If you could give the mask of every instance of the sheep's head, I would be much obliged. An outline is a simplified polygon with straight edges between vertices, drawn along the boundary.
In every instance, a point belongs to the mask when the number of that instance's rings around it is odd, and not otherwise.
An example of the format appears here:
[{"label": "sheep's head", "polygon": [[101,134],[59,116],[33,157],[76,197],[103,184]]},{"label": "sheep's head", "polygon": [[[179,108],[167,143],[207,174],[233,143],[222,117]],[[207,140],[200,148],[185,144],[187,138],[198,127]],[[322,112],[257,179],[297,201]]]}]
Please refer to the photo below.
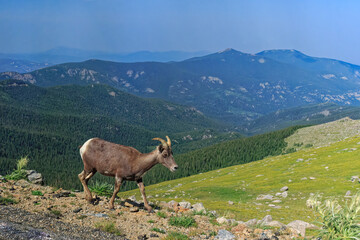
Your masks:
[{"label": "sheep's head", "polygon": [[167,141],[164,140],[160,138],[153,138],[153,140],[157,140],[161,142],[161,143],[157,148],[158,152],[159,150],[158,162],[169,169],[169,170],[173,172],[177,170],[178,166],[175,161],[173,157],[173,153],[171,147],[171,141],[169,137],[167,136],[166,135]]}]

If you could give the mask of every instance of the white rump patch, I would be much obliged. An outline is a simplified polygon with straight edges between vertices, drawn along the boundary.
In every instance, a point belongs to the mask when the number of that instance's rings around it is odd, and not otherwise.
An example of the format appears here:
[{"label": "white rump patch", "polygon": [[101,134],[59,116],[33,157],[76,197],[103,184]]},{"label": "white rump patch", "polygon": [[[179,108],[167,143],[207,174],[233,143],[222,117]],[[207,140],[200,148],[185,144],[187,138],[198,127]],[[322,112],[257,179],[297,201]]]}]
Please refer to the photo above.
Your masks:
[{"label": "white rump patch", "polygon": [[82,155],[86,152],[89,142],[90,144],[91,139],[92,140],[94,139],[92,138],[88,140],[87,140],[80,149],[80,154],[82,158],[84,156]]}]

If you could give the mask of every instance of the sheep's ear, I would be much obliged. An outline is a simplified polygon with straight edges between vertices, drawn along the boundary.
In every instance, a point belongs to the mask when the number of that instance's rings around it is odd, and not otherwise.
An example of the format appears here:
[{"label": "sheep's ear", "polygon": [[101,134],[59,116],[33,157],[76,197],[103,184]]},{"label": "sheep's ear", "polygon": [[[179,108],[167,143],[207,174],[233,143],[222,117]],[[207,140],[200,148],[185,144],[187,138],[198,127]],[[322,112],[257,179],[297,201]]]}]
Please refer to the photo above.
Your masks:
[{"label": "sheep's ear", "polygon": [[158,146],[159,151],[162,153],[165,149],[162,144]]}]

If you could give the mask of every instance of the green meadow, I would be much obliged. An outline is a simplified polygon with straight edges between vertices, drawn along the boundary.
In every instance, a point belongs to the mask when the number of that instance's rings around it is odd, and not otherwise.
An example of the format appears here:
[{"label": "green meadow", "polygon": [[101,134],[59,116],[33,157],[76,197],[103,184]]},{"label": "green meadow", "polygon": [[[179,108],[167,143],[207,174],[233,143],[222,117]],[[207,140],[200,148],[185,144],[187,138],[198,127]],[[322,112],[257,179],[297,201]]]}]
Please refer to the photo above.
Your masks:
[{"label": "green meadow", "polygon": [[[176,200],[177,201],[202,202],[207,209],[217,211],[220,215],[238,220],[246,221],[253,218],[261,219],[268,214],[272,215],[273,219],[286,223],[295,220],[314,221],[316,217],[312,209],[306,208],[306,200],[313,194],[320,194],[325,197],[335,197],[344,202],[343,196],[349,189],[353,195],[359,190],[360,184],[349,180],[355,175],[360,175],[360,136],[355,136],[322,148],[317,147],[307,148],[289,154],[266,158],[262,160],[203,173],[184,178],[164,182],[146,187],[147,194],[151,202]],[[136,195],[137,199],[141,199],[139,189],[119,193],[121,197]],[[275,196],[283,186],[288,186],[288,197]],[[270,194],[275,197],[271,200],[256,200],[260,194]],[[281,202],[272,202],[275,200],[281,200]],[[233,204],[227,202],[232,200]],[[144,178],[146,183],[146,175]]]}]

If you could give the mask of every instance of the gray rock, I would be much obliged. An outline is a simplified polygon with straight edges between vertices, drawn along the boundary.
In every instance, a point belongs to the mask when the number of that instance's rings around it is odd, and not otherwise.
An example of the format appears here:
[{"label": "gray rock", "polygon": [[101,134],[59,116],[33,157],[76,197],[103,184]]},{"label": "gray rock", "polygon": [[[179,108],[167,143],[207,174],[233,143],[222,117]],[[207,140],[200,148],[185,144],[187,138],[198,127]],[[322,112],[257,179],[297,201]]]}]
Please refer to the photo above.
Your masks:
[{"label": "gray rock", "polygon": [[266,225],[273,220],[271,215],[267,215],[261,220],[260,220],[259,224],[262,225]]},{"label": "gray rock", "polygon": [[233,205],[235,203],[232,201],[228,201],[229,206],[230,205]]},{"label": "gray rock", "polygon": [[299,235],[300,233],[302,237],[305,237],[305,233],[307,228],[312,228],[316,229],[318,227],[314,225],[300,220],[296,220],[294,221],[293,221],[288,224],[287,223],[287,227],[294,229]]},{"label": "gray rock", "polygon": [[315,180],[317,178],[313,177],[309,177],[310,180]]},{"label": "gray rock", "polygon": [[282,193],[281,196],[281,197],[286,198],[288,195],[288,191],[287,193],[286,191]]},{"label": "gray rock", "polygon": [[282,193],[279,192],[274,195],[276,196],[280,196]]},{"label": "gray rock", "polygon": [[282,201],[278,199],[278,200],[271,201],[274,203],[281,203]]},{"label": "gray rock", "polygon": [[169,208],[177,207],[179,204],[179,203],[173,200],[169,201],[168,204]]},{"label": "gray rock", "polygon": [[219,224],[226,224],[230,223],[230,220],[229,220],[224,217],[220,217],[216,219]]},{"label": "gray rock", "polygon": [[179,205],[184,208],[189,209],[191,208],[191,203],[189,202],[179,202]]},{"label": "gray rock", "polygon": [[74,213],[78,213],[83,209],[81,208],[77,208],[73,210]]},{"label": "gray rock", "polygon": [[286,186],[282,187],[280,190],[281,192],[288,191],[289,188]]},{"label": "gray rock", "polygon": [[273,199],[273,195],[268,194],[266,195],[260,194],[262,195],[260,195],[255,199],[258,200],[272,200]]},{"label": "gray rock", "polygon": [[245,225],[249,227],[252,226],[256,225],[257,223],[257,219],[250,219],[252,220],[247,220],[249,221],[245,222]]},{"label": "gray rock", "polygon": [[131,212],[138,212],[139,211],[139,207],[132,207],[128,210]]},{"label": "gray rock", "polygon": [[206,212],[205,208],[202,203],[197,203],[193,205],[192,204],[193,211],[194,211],[198,212],[203,211],[203,213],[207,213]]},{"label": "gray rock", "polygon": [[360,182],[360,180],[359,176],[352,176],[351,179],[352,182]]},{"label": "gray rock", "polygon": [[136,202],[137,201],[135,195],[133,195],[128,198],[129,199],[134,202]]},{"label": "gray rock", "polygon": [[223,229],[222,229],[218,231],[218,235],[214,237],[216,238],[213,239],[220,240],[232,240],[236,239],[235,235],[234,235],[230,232]]},{"label": "gray rock", "polygon": [[43,184],[43,180],[42,175],[41,173],[38,173],[34,170],[28,170],[30,174],[27,175],[27,179],[31,182],[35,184]]}]

